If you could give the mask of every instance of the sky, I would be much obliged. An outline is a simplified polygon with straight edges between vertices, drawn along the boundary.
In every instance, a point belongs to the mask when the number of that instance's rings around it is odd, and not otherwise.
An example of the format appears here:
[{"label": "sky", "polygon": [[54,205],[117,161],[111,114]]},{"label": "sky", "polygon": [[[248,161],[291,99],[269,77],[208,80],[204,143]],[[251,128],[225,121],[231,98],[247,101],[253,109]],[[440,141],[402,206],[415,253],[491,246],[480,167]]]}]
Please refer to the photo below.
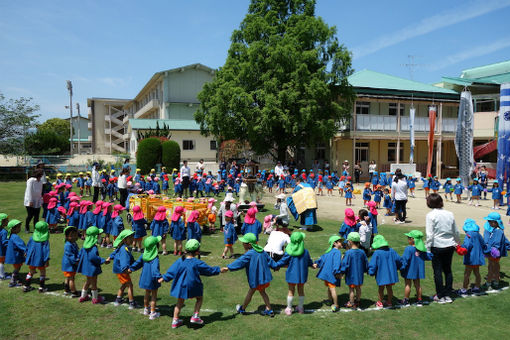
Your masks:
[{"label": "sky", "polygon": [[[0,91],[6,98],[33,97],[35,103],[40,105],[41,121],[54,117],[67,118],[70,112],[65,107],[69,102],[66,80],[73,82],[73,103],[80,102],[82,116],[87,114],[87,97],[133,98],[156,72],[198,62],[215,69],[224,65],[232,31],[238,28],[247,11],[250,0],[164,0],[142,1],[127,0],[41,1],[34,0],[20,1],[0,0]],[[510,17],[510,0],[386,1],[355,1],[317,0],[316,15],[322,17],[327,24],[337,28],[337,37],[353,54],[353,71],[367,69],[427,83],[439,82],[442,76],[457,76],[465,69],[510,59],[510,36],[507,23]]]}]

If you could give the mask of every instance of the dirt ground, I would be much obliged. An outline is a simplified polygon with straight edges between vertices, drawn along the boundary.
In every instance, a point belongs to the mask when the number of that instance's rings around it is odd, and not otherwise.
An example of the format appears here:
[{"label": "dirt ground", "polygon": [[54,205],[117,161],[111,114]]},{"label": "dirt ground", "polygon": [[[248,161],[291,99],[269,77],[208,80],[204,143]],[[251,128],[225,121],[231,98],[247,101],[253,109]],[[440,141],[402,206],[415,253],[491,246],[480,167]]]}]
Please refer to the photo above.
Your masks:
[{"label": "dirt ground", "polygon": [[[480,206],[469,205],[466,197],[463,197],[463,201],[459,204],[445,200],[444,209],[448,210],[454,213],[458,228],[462,233],[462,226],[465,219],[470,218],[474,219],[480,227],[483,234],[483,226],[485,222],[483,218],[493,211],[500,213],[505,224],[505,234],[510,237],[509,219],[506,215],[506,206],[501,206],[499,210],[492,210],[493,202],[490,198],[492,194],[488,193],[487,200],[480,200]],[[407,223],[400,225],[407,230],[413,226],[424,227],[426,214],[431,210],[426,205],[424,189],[417,188],[415,191],[415,198],[409,197],[407,208]],[[325,196],[317,196],[318,208],[317,212],[319,221],[321,218],[341,221],[343,218],[343,213],[346,206],[344,198],[339,196],[338,191],[334,191],[332,197]],[[395,224],[392,216],[384,216],[386,209],[379,209],[378,224]],[[352,204],[351,208],[356,212],[363,207],[362,194],[357,194],[352,200]],[[263,198],[264,203],[273,205],[276,200],[274,191],[271,195],[266,191]],[[355,184],[355,189],[363,189],[361,185],[357,186]],[[438,192],[441,193],[444,200],[444,190]],[[290,188],[286,194],[290,194]]]}]

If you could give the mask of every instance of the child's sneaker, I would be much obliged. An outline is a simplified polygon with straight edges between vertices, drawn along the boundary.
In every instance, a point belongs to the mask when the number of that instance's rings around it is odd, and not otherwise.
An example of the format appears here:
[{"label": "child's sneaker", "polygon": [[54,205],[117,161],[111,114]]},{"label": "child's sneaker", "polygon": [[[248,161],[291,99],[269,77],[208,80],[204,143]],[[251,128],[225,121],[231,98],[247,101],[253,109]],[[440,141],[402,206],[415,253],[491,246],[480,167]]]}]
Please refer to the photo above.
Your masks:
[{"label": "child's sneaker", "polygon": [[191,323],[195,324],[200,325],[204,324],[204,322],[197,314],[196,316],[192,316],[190,319],[190,323]]},{"label": "child's sneaker", "polygon": [[8,286],[9,288],[20,287],[21,285],[21,283],[17,282],[10,282]]},{"label": "child's sneaker", "polygon": [[1,276],[0,275],[0,280],[7,280],[11,279],[11,276],[6,274],[7,275]]},{"label": "child's sneaker", "polygon": [[30,286],[23,286],[23,291],[24,293],[29,292],[33,290],[34,290],[34,288]]},{"label": "child's sneaker", "polygon": [[81,295],[81,293],[77,291],[73,291],[75,292],[71,292],[71,297],[74,298],[79,298]]},{"label": "child's sneaker", "polygon": [[160,313],[158,312],[151,312],[149,316],[149,319],[152,320],[156,319],[160,317]]},{"label": "child's sneaker", "polygon": [[103,304],[105,301],[103,296],[98,296],[98,298],[96,299],[92,299],[92,304]]},{"label": "child's sneaker", "polygon": [[385,302],[384,301],[383,306],[387,308],[391,308],[393,307],[391,302]]},{"label": "child's sneaker", "polygon": [[140,307],[136,302],[137,301],[130,301],[129,304],[129,309],[131,310],[136,309]]},{"label": "child's sneaker", "polygon": [[183,324],[183,320],[181,319],[173,319],[172,324],[172,329],[178,328],[179,327]]},{"label": "child's sneaker", "polygon": [[48,288],[46,287],[39,287],[38,290],[39,293],[44,293],[48,291]]},{"label": "child's sneaker", "polygon": [[246,314],[246,312],[242,307],[242,305],[238,304],[237,306],[236,304],[236,309],[237,313],[242,314],[242,315]]},{"label": "child's sneaker", "polygon": [[87,294],[85,297],[80,297],[79,300],[80,303],[85,302],[90,300],[90,298]]},{"label": "child's sneaker", "polygon": [[422,307],[423,306],[423,302],[420,298],[420,300],[417,300],[416,305],[418,307]]},{"label": "child's sneaker", "polygon": [[409,307],[410,305],[409,299],[405,298],[404,299],[400,301],[400,305],[403,307]]},{"label": "child's sneaker", "polygon": [[477,295],[481,294],[481,292],[480,288],[474,287],[471,291],[473,295]]},{"label": "child's sneaker", "polygon": [[445,303],[451,303],[454,301],[450,298],[452,297],[447,296],[445,297],[444,298]]},{"label": "child's sneaker", "polygon": [[456,293],[458,296],[463,297],[467,297],[468,295],[468,290],[467,290],[463,288],[458,290],[457,289]]},{"label": "child's sneaker", "polygon": [[289,316],[292,315],[292,308],[287,307],[285,310],[285,314]]},{"label": "child's sneaker", "polygon": [[118,297],[117,297],[115,301],[114,302],[114,306],[119,306],[123,303],[123,299]]},{"label": "child's sneaker", "polygon": [[143,314],[146,315],[150,315],[150,308],[148,307],[144,307],[144,309]]},{"label": "child's sneaker", "polygon": [[383,308],[384,306],[382,302],[381,301],[377,301],[375,305],[377,309],[378,308]]},{"label": "child's sneaker", "polygon": [[264,316],[268,316],[273,317],[275,316],[274,312],[271,308],[271,310],[265,309],[261,314]]},{"label": "child's sneaker", "polygon": [[295,309],[297,313],[302,314],[306,313],[305,312],[303,307],[298,307],[300,306],[296,307],[296,309]]},{"label": "child's sneaker", "polygon": [[349,300],[347,303],[345,303],[344,307],[349,308],[354,308],[355,306],[355,304],[350,302]]},{"label": "child's sneaker", "polygon": [[339,311],[339,307],[336,305],[332,305],[331,307],[331,311],[333,312],[337,312]]}]

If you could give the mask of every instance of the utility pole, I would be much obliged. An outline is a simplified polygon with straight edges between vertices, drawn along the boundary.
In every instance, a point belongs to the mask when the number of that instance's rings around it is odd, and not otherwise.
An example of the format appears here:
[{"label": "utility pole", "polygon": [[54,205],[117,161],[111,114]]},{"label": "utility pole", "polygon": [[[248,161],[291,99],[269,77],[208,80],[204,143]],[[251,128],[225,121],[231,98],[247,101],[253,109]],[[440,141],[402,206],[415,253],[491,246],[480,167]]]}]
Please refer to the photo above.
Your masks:
[{"label": "utility pole", "polygon": [[80,154],[80,134],[81,117],[80,114],[80,106],[78,102],[76,104],[77,114],[78,122],[77,126],[78,134],[78,140],[77,153]]},{"label": "utility pole", "polygon": [[73,126],[72,121],[73,117],[72,112],[72,97],[73,93],[72,88],[72,84],[70,80],[67,80],[67,88],[69,92],[69,98],[70,102],[69,106],[70,114],[70,154],[72,157],[73,153]]}]

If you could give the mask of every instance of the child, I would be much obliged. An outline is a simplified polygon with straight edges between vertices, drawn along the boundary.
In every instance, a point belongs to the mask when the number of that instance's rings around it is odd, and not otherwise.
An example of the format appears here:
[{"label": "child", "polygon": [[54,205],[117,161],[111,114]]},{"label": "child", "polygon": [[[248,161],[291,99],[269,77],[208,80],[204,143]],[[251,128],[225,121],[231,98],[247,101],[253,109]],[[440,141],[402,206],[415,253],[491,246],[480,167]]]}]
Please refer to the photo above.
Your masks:
[{"label": "child", "polygon": [[[174,240],[174,250],[173,255],[182,255],[182,241],[186,239],[186,233],[183,214],[184,214],[184,208],[181,206],[177,206],[174,210],[171,218],[170,231],[171,236]],[[163,242],[163,246],[166,251],[166,247],[165,242]],[[163,254],[167,253],[164,250]]]},{"label": "child", "polygon": [[360,234],[356,232],[352,232],[347,236],[349,249],[346,251],[342,260],[340,272],[345,276],[345,282],[349,289],[349,300],[344,306],[348,308],[358,308],[359,306],[361,295],[361,287],[364,281],[364,275],[368,270],[368,260],[364,251],[360,249]]},{"label": "child", "polygon": [[85,238],[85,233],[86,229],[94,225],[95,223],[95,216],[92,211],[92,208],[93,202],[89,201],[81,201],[80,204],[80,216],[79,227],[78,227],[80,235],[82,240]]},{"label": "child", "polygon": [[153,189],[154,193],[159,195],[160,193],[161,195],[161,191],[159,181],[160,180],[159,177],[155,177],[153,181]]},{"label": "child", "polygon": [[438,179],[438,176],[434,176],[432,181],[430,182],[429,183],[429,188],[434,192],[432,193],[437,193],[441,185]]},{"label": "child", "polygon": [[[111,214],[111,227],[110,234],[113,238],[114,242],[118,236],[124,229],[123,219],[122,219],[121,215],[122,213],[125,209],[122,205],[118,204],[113,207],[113,211]],[[111,248],[111,244],[109,244],[107,248]]]},{"label": "child", "polygon": [[111,233],[112,235],[113,221],[112,217],[113,211],[113,205],[109,202],[103,202],[101,206],[103,211],[98,214],[96,218],[98,222],[96,222],[96,226],[101,228],[104,232],[105,236],[101,243],[101,247],[112,248],[112,244],[110,238]]},{"label": "child", "polygon": [[71,202],[69,206],[69,208],[67,212],[68,219],[68,223],[66,223],[70,226],[78,227],[79,223],[80,217],[78,209],[79,204],[76,202]]},{"label": "child", "polygon": [[378,210],[380,207],[383,195],[382,187],[379,185],[377,185],[374,192],[374,196],[375,208],[376,206]]},{"label": "child", "polygon": [[449,178],[447,178],[445,184],[444,183],[443,188],[445,191],[445,200],[449,199],[448,198],[448,194],[450,196],[450,200],[453,201],[453,197],[452,193],[454,190],[454,188],[451,182],[451,179]]},{"label": "child", "polygon": [[79,188],[80,196],[83,196],[84,189],[85,185],[85,181],[84,174],[83,172],[79,172],[79,176],[77,180],[77,187]]},{"label": "child", "polygon": [[268,177],[267,182],[266,180],[266,185],[268,189],[268,192],[271,193],[272,193],[272,191],[274,184],[274,179],[273,174],[270,174]]},{"label": "child", "polygon": [[377,220],[378,212],[376,208],[376,205],[374,201],[370,201],[372,202],[368,202],[368,206],[369,210],[368,214],[369,218],[369,223],[371,224],[372,230],[372,234],[378,234],[378,222]]},{"label": "child", "polygon": [[103,201],[101,200],[97,200],[99,201],[96,201],[94,210],[92,212],[94,216],[94,222],[93,226],[103,229],[102,227],[104,226],[104,218],[101,213],[102,211],[102,207]]},{"label": "child", "polygon": [[208,200],[207,215],[209,227],[209,232],[214,234],[215,230],[215,225],[216,219],[217,209],[214,205],[217,199],[211,198]]},{"label": "child", "polygon": [[336,291],[336,287],[340,287],[341,283],[341,265],[342,255],[340,251],[342,247],[343,237],[336,235],[334,235],[329,238],[329,247],[326,251],[313,265],[314,269],[319,268],[319,271],[316,276],[320,279],[324,281],[324,285],[327,287],[328,301],[332,302],[331,311],[336,313],[339,309],[337,292]]},{"label": "child", "polygon": [[363,191],[363,196],[364,206],[367,206],[367,201],[368,203],[371,199],[372,191],[370,188],[370,184],[371,183],[367,182],[365,183],[365,187]]},{"label": "child", "polygon": [[147,235],[145,227],[147,224],[147,222],[142,211],[141,207],[137,205],[133,207],[132,225],[132,229],[134,232],[134,244],[133,242],[134,251],[141,252],[142,242],[143,238]]},{"label": "child", "polygon": [[[87,175],[85,181],[85,193],[87,196],[91,196],[91,192],[92,180],[91,175],[93,174],[89,171],[87,171]],[[81,192],[80,195],[81,197]]]},{"label": "child", "polygon": [[9,221],[7,225],[7,238],[8,242],[5,254],[5,264],[13,264],[13,270],[9,287],[15,287],[19,286],[19,272],[22,265],[25,259],[26,246],[23,240],[17,235],[21,229],[21,221],[14,219]]},{"label": "child", "polygon": [[326,184],[327,191],[327,195],[329,196],[333,196],[332,189],[333,191],[333,185],[332,176],[328,176],[325,184]]},{"label": "child", "polygon": [[278,183],[279,193],[281,194],[285,194],[285,178],[282,174],[279,180],[278,179]]},{"label": "child", "polygon": [[478,183],[478,179],[476,178],[474,179],[473,180],[473,184],[469,186],[468,185],[468,190],[472,191],[471,192],[471,197],[469,203],[469,205],[472,205],[474,200],[476,200],[476,202],[475,206],[479,206],[479,201],[482,190],[483,192],[483,187]]},{"label": "child", "polygon": [[202,229],[197,221],[199,217],[199,213],[200,214],[198,210],[193,210],[190,214],[187,221],[187,232],[188,230],[187,238],[188,240],[195,239],[199,242],[201,242],[202,233]]},{"label": "child", "polygon": [[465,189],[461,183],[461,178],[457,178],[456,181],[456,183],[454,187],[454,194],[456,195],[456,199],[457,199],[456,203],[461,203],[461,196],[463,192],[464,188]]},{"label": "child", "polygon": [[275,219],[273,215],[267,215],[264,217],[263,228],[264,234],[268,234],[268,235],[274,230],[273,226],[275,222]]},{"label": "child", "polygon": [[49,228],[50,232],[54,232],[56,230],[58,222],[60,218],[60,213],[58,210],[57,204],[58,200],[56,197],[52,197],[49,201],[48,205],[48,209],[46,217],[46,221],[49,225]]},{"label": "child", "polygon": [[[217,266],[213,267],[208,266],[205,262],[195,258],[200,255],[200,244],[198,240],[194,239],[189,239],[185,245],[185,255],[178,259],[158,281],[158,283],[167,282],[173,279],[170,295],[178,299],[174,311],[172,325],[173,329],[177,328],[183,324],[183,320],[178,317],[186,299],[196,298],[193,316],[190,319],[190,323],[201,325],[205,322],[199,316],[200,310],[203,300],[203,284],[199,275],[211,276],[220,275],[220,267]],[[223,272],[227,272],[224,268]]]},{"label": "child", "polygon": [[296,285],[299,297],[298,307],[296,309],[297,313],[304,314],[304,285],[308,279],[308,267],[313,267],[313,263],[308,250],[304,248],[304,242],[305,234],[301,232],[293,232],[290,237],[290,243],[286,246],[284,256],[277,263],[278,267],[287,266],[286,275],[286,279],[288,286],[287,306],[285,310],[286,315],[291,315],[293,311],[292,304],[295,293]]},{"label": "child", "polygon": [[253,207],[249,208],[247,212],[245,217],[244,222],[241,228],[241,234],[253,233],[256,237],[256,240],[258,243],[259,235],[262,231],[262,225],[256,218],[257,208],[252,206]]},{"label": "child", "polygon": [[371,180],[371,185],[372,183],[373,190],[376,190],[376,186],[379,184],[379,180],[378,173],[377,171],[374,171],[373,176]]},{"label": "child", "polygon": [[[348,183],[350,187],[350,183],[346,182],[345,176],[341,176],[339,182],[337,183],[340,197],[342,197],[344,196],[344,192]],[[352,190],[351,191],[352,193]]]},{"label": "child", "polygon": [[[413,175],[409,175],[407,180],[409,191],[410,189],[410,196],[414,198],[415,196],[414,192],[416,187],[416,183],[417,179],[412,177],[414,176]],[[391,185],[391,183],[389,183],[387,184]]]},{"label": "child", "polygon": [[350,208],[346,208],[344,212],[344,220],[339,230],[339,234],[344,240],[347,238],[348,234],[354,231],[358,232],[359,226],[357,226],[356,219],[354,211]]},{"label": "child", "polygon": [[227,252],[230,251],[231,256],[230,254],[229,258],[232,258],[234,254],[233,247],[234,244],[237,239],[237,236],[235,227],[233,223],[232,224],[233,215],[233,211],[229,210],[225,212],[225,216],[226,224],[224,227],[224,242],[225,246],[224,250],[222,254],[222,258],[225,259]]},{"label": "child", "polygon": [[26,276],[23,288],[23,292],[28,292],[32,290],[31,283],[32,276],[36,273],[36,269],[40,271],[39,288],[39,293],[43,293],[47,291],[47,289],[45,285],[46,269],[49,265],[50,251],[48,225],[46,222],[40,221],[35,224],[34,232],[27,245],[26,258],[25,262],[29,267],[29,271]]},{"label": "child", "polygon": [[353,190],[350,182],[347,182],[345,185],[345,189],[342,190],[342,192],[341,196],[343,196],[343,191],[345,191],[346,206],[352,206]]},{"label": "child", "polygon": [[[150,228],[154,237],[161,236],[161,245],[163,250],[162,255],[167,255],[168,253],[166,249],[166,236],[169,230],[172,234],[172,229],[167,220],[166,207],[164,206],[159,206],[152,222]],[[180,207],[176,207],[176,209]]]},{"label": "child", "polygon": [[99,256],[98,250],[96,244],[98,240],[98,236],[103,232],[103,230],[93,226],[86,229],[86,237],[82,247],[79,253],[79,260],[77,268],[77,272],[87,277],[83,287],[79,301],[80,303],[90,300],[90,298],[87,293],[87,289],[91,288],[92,300],[92,304],[100,304],[104,302],[104,298],[98,295],[97,280],[97,276],[102,273],[101,266],[104,263],[110,263],[110,258],[104,259]]},{"label": "child", "polygon": [[373,232],[373,227],[371,223],[371,219],[367,210],[363,209],[358,211],[359,220],[358,227],[360,238],[360,248],[369,256],[371,242],[373,238],[372,235],[376,232]]},{"label": "child", "polygon": [[425,197],[426,199],[429,195],[430,191],[430,184],[432,181],[432,175],[428,173],[427,178],[422,178],[423,184],[423,188],[425,192]]},{"label": "child", "polygon": [[130,230],[123,230],[114,241],[113,246],[117,249],[108,258],[113,261],[113,272],[117,277],[121,285],[117,293],[117,297],[113,305],[117,306],[121,305],[123,301],[122,297],[126,288],[128,288],[129,309],[136,309],[137,306],[134,300],[133,287],[130,275],[128,271],[134,260],[129,247],[133,244],[134,236],[133,238],[134,232]]},{"label": "child", "polygon": [[493,209],[497,210],[501,209],[499,207],[501,203],[501,201],[503,197],[501,188],[499,188],[499,184],[497,180],[494,180],[493,183],[493,187],[487,190],[488,192],[492,192],[493,205]]},{"label": "child", "polygon": [[76,289],[75,282],[75,278],[77,267],[79,260],[79,249],[76,241],[78,238],[78,232],[76,226],[69,226],[64,229],[65,241],[64,252],[62,260],[61,269],[64,275],[65,279],[63,284],[64,288],[64,295],[70,295],[74,298],[80,297],[80,293]]},{"label": "child", "polygon": [[389,193],[389,189],[385,188],[384,191],[384,201],[383,206],[386,210],[386,212],[385,216],[391,216],[392,202],[391,196]]},{"label": "child", "polygon": [[422,290],[420,280],[425,278],[425,260],[432,260],[432,254],[427,252],[423,239],[424,236],[422,232],[417,230],[413,230],[408,233],[403,234],[408,237],[408,246],[406,247],[402,256],[402,265],[400,272],[405,281],[404,299],[399,303],[403,306],[406,307],[410,305],[409,299],[412,285],[413,283],[416,290],[417,300],[417,306],[422,306]]},{"label": "child", "polygon": [[162,276],[160,273],[160,269],[158,253],[158,245],[162,240],[161,236],[153,237],[155,236],[149,236],[144,241],[144,253],[129,267],[128,274],[141,268],[142,268],[142,272],[140,276],[139,285],[140,289],[145,289],[144,304],[144,315],[149,315],[149,319],[152,320],[159,318],[160,313],[156,311],[156,305],[158,288],[162,285],[158,281]]},{"label": "child", "polygon": [[[484,252],[486,249],[484,240],[479,231],[479,227],[473,219],[466,219],[463,226],[463,229],[466,234],[463,244],[457,249],[457,253],[464,256],[463,262],[465,266],[463,288],[456,292],[461,296],[466,296],[470,293],[477,295],[481,293],[480,286],[481,288],[481,278],[479,270],[479,267],[485,265],[485,259]],[[474,273],[475,277],[475,282],[473,290],[468,290],[471,273]]]},{"label": "child", "polygon": [[[395,250],[389,247],[388,243],[382,235],[376,235],[373,241],[372,248],[375,250],[370,261],[368,273],[372,276],[376,275],[376,280],[378,287],[378,300],[376,303],[376,308],[392,307],[392,300],[393,294],[392,287],[395,283],[399,282],[397,270],[401,268],[402,264],[402,260]],[[387,300],[383,305],[384,291],[385,287],[387,292]]]},{"label": "child", "polygon": [[499,264],[501,257],[507,257],[507,250],[510,249],[510,243],[504,235],[504,226],[499,213],[493,212],[483,219],[487,221],[484,225],[484,239],[486,248],[485,250],[488,255],[489,264],[488,265],[488,270],[487,281],[484,286],[488,289],[489,285],[494,289],[498,289],[499,287],[500,264]]},{"label": "child", "polygon": [[241,314],[246,314],[246,309],[251,300],[254,293],[258,290],[265,304],[265,309],[261,314],[265,316],[274,317],[274,313],[271,307],[270,301],[265,289],[269,287],[272,276],[269,268],[275,269],[278,267],[275,261],[270,257],[268,253],[264,252],[262,247],[257,244],[256,237],[253,233],[248,233],[238,239],[243,243],[246,253],[223,269],[222,267],[222,271],[235,271],[245,268],[249,285],[249,289],[243,304],[236,305],[236,311]]},{"label": "child", "polygon": [[10,278],[11,277],[7,275],[6,276],[4,267],[7,244],[8,244],[7,232],[6,228],[8,224],[8,215],[4,213],[0,213],[0,280],[5,280]]}]

